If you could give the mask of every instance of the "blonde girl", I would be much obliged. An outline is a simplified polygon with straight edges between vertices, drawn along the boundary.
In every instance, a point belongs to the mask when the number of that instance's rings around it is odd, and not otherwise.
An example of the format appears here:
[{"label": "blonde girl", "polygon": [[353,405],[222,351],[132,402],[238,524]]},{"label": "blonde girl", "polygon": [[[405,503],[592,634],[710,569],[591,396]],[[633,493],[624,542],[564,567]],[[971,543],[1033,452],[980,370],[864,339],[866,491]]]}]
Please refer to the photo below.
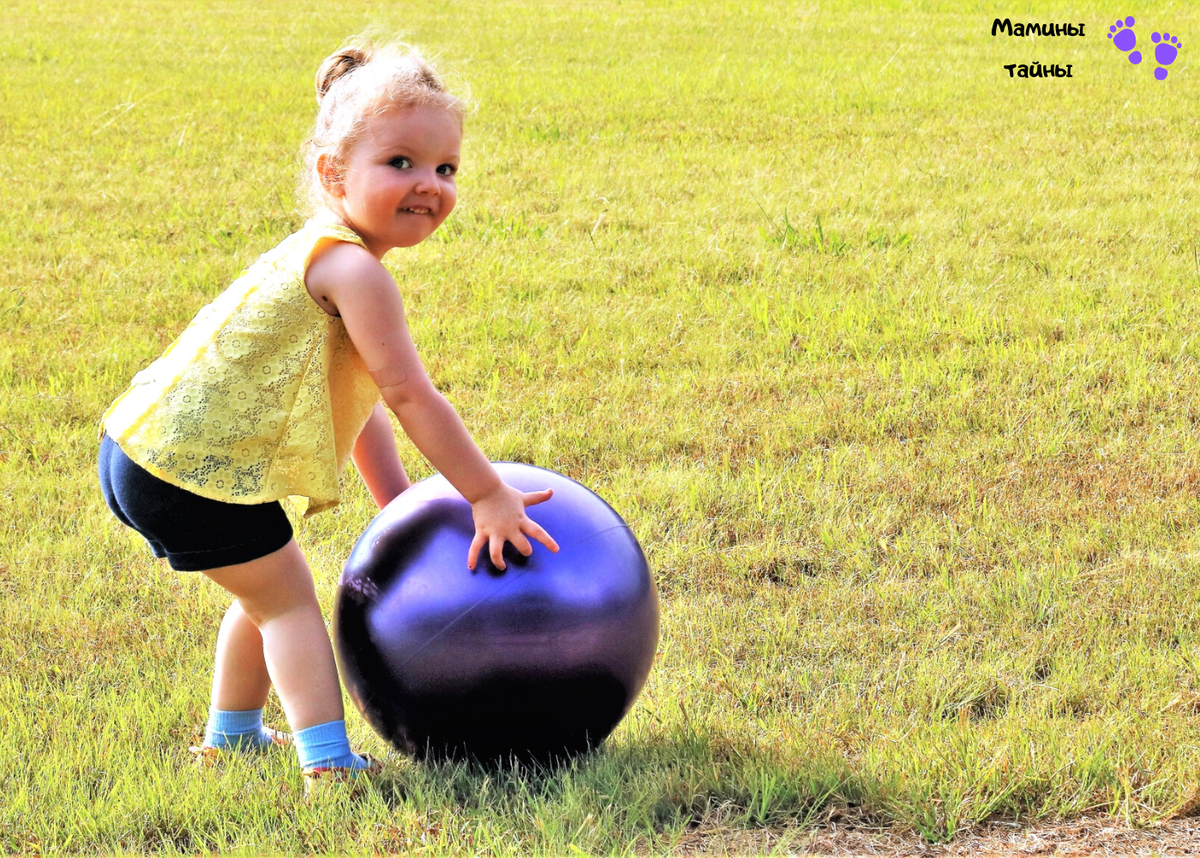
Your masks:
[{"label": "blonde girl", "polygon": [[[103,416],[99,474],[105,500],[119,520],[138,531],[177,570],[200,571],[234,596],[218,633],[209,719],[204,742],[193,750],[204,760],[235,749],[256,749],[294,742],[307,783],[377,770],[379,763],[350,751],[333,652],[317,601],[312,577],[279,500],[295,495],[311,516],[340,502],[339,473],[350,457],[380,508],[409,487],[384,402],[416,446],[472,505],[476,531],[465,561],[473,570],[483,549],[500,569],[506,541],[528,556],[534,539],[556,552],[557,544],[525,511],[550,497],[550,491],[522,493],[501,481],[448,401],[432,386],[409,334],[400,289],[380,260],[390,249],[412,247],[430,236],[455,207],[464,108],[416,51],[350,46],[326,58],[317,75],[318,117],[308,149],[306,179],[315,214],[301,229],[263,256],[198,315],[160,358],[139,374]],[[273,683],[294,735],[264,728],[261,711]]]}]

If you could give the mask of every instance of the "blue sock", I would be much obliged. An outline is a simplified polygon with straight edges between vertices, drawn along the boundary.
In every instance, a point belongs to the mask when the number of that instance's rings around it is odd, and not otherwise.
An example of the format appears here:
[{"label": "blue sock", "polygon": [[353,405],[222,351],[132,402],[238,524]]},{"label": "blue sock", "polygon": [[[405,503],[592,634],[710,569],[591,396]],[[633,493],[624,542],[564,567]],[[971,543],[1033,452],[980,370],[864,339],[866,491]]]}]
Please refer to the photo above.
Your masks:
[{"label": "blue sock", "polygon": [[272,744],[271,734],[264,728],[261,709],[241,711],[218,710],[214,707],[210,709],[204,744],[221,749],[248,750],[262,749]]},{"label": "blue sock", "polygon": [[351,752],[344,720],[337,720],[299,730],[294,733],[294,743],[298,754],[300,766],[306,768],[317,766],[356,769],[368,768],[369,764],[364,758]]}]

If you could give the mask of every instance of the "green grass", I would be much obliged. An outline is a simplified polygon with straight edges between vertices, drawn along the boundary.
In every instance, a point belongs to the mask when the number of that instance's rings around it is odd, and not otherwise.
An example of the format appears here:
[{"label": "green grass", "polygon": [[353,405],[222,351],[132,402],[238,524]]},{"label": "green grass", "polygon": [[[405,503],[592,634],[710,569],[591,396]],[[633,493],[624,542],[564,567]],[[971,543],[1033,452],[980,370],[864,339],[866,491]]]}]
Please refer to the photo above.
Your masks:
[{"label": "green grass", "polygon": [[[699,834],[732,848],[757,831],[783,850],[835,811],[940,842],[988,818],[1042,820],[1096,812],[1148,826],[1200,801],[1200,405],[1200,228],[1194,52],[1200,19],[1186,3],[1141,3],[1138,29],[1167,28],[1185,45],[1165,83],[1123,60],[1103,35],[1118,9],[1095,4],[930,2],[859,4],[573,3],[18,3],[0,33],[0,523],[0,851],[200,851],[667,852]],[[298,151],[312,117],[311,75],[343,37],[369,26],[403,32],[467,81],[478,109],[468,118],[458,209],[434,240],[390,257],[427,367],[490,457],[550,466],[592,486],[629,520],[645,547],[663,599],[662,648],[644,695],[601,753],[557,774],[424,766],[393,758],[381,787],[361,801],[309,808],[287,755],[196,774],[185,748],[206,714],[211,649],[225,600],[215,587],[157,564],[105,510],[95,483],[96,423],[107,403],[249,262],[295,228]],[[351,472],[344,506],[297,526],[327,608],[347,551],[373,511]],[[1087,22],[1085,39],[991,38],[992,18]],[[1071,80],[1008,80],[1006,62],[1073,63]],[[387,748],[352,714],[352,739],[377,755]],[[410,474],[426,476],[430,466],[401,438]]]}]

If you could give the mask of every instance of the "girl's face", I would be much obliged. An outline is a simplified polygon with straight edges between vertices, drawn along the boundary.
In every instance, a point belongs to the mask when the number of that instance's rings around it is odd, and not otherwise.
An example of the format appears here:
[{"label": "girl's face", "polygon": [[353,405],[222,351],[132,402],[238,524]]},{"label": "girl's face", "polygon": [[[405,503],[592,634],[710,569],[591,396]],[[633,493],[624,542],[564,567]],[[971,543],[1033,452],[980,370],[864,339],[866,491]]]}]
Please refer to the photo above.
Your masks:
[{"label": "girl's face", "polygon": [[459,118],[443,107],[429,105],[393,109],[371,116],[345,159],[340,182],[330,187],[334,210],[364,241],[368,250],[379,259],[393,247],[412,247],[431,235],[456,205],[456,174],[459,164],[462,133]]}]

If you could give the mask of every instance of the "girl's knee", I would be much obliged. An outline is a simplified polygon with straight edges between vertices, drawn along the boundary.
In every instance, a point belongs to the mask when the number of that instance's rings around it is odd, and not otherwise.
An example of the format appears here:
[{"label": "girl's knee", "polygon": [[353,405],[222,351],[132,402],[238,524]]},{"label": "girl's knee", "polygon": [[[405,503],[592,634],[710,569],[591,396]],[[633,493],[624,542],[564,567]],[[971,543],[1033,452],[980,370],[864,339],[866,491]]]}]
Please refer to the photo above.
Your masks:
[{"label": "girl's knee", "polygon": [[239,599],[239,603],[248,620],[261,631],[266,624],[279,618],[299,614],[311,614],[321,623],[320,607],[314,592],[310,595],[301,593],[293,594],[282,594],[278,597],[259,601],[244,597]]},{"label": "girl's knee", "polygon": [[206,572],[207,576],[235,596],[243,612],[257,627],[279,615],[300,609],[314,609],[319,613],[319,606],[312,576],[304,557],[293,539],[283,548],[257,560]]}]

